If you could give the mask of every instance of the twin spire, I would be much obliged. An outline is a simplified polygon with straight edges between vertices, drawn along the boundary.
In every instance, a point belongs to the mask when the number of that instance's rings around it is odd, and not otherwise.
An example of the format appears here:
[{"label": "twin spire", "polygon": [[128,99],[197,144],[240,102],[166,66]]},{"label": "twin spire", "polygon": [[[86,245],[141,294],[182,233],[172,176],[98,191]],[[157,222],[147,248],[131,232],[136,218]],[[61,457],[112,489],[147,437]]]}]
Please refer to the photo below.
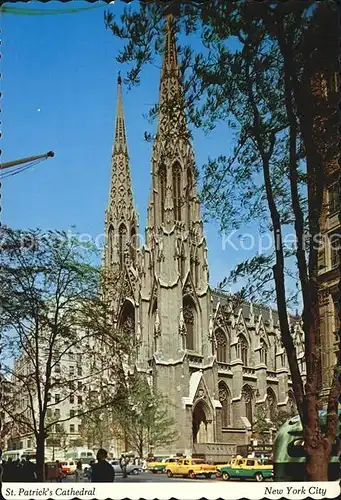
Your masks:
[{"label": "twin spire", "polygon": [[122,90],[122,80],[119,72],[117,80],[117,101],[116,116],[115,135],[113,153],[124,152],[122,153],[128,154],[127,142],[126,135],[124,113],[123,109]]}]

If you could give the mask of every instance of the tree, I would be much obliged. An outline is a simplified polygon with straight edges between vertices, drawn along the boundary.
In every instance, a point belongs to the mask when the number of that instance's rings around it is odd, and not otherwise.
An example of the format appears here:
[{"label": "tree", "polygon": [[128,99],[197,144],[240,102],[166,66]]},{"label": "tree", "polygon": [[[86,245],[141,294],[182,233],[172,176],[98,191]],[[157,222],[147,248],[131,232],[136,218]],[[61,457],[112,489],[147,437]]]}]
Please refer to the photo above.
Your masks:
[{"label": "tree", "polygon": [[[115,311],[105,297],[105,287],[114,277],[107,278],[96,264],[97,253],[93,245],[83,244],[75,237],[70,237],[67,233],[55,231],[44,232],[40,230],[24,231],[1,227],[2,251],[0,255],[0,287],[2,293],[1,329],[1,373],[11,380],[11,398],[2,407],[8,419],[15,422],[21,433],[34,434],[36,442],[38,478],[43,481],[45,444],[46,438],[53,438],[53,429],[75,417],[79,418],[99,408],[120,403],[116,385],[112,381],[121,369],[121,359],[127,352],[129,341],[118,335],[114,327]],[[73,414],[62,415],[58,406],[71,397],[77,397],[78,407]],[[80,401],[89,393],[96,391],[99,396],[92,400],[93,406],[84,407]],[[99,395],[98,387],[103,389]]]},{"label": "tree", "polygon": [[[196,53],[189,45],[181,48],[181,72],[188,120],[197,127],[211,131],[219,121],[225,121],[235,133],[235,145],[231,155],[221,155],[216,159],[209,158],[204,172],[202,196],[207,216],[219,220],[222,230],[241,228],[246,222],[258,221],[260,232],[271,231],[274,244],[272,252],[259,254],[240,263],[230,277],[235,282],[242,278],[255,298],[261,294],[263,301],[276,301],[280,321],[281,339],[287,354],[298,411],[303,425],[304,445],[307,456],[306,471],[309,480],[327,480],[327,464],[336,437],[337,409],[340,390],[339,370],[335,367],[328,399],[328,423],[325,433],[320,429],[318,415],[321,369],[319,357],[319,315],[318,262],[322,200],[328,163],[336,157],[337,129],[337,92],[329,87],[330,77],[336,71],[338,28],[335,6],[333,2],[261,2],[211,0],[211,2],[183,2],[141,3],[138,10],[126,9],[118,23],[109,12],[104,20],[113,33],[127,42],[117,59],[120,63],[133,63],[125,79],[132,84],[139,84],[141,69],[163,50],[161,40],[165,14],[177,15],[177,29],[183,28],[187,36],[200,29],[202,46]],[[300,373],[288,315],[293,300],[304,305],[302,315],[307,376],[305,386]],[[295,234],[296,247],[285,244],[285,233],[292,228]],[[158,110],[155,106],[150,113],[151,119],[157,115]],[[330,98],[326,100],[323,89],[327,85]]]},{"label": "tree", "polygon": [[131,376],[127,388],[125,403],[118,408],[114,410],[113,415],[114,421],[117,426],[117,435],[132,449],[142,458],[153,449],[173,443],[179,434],[174,428],[175,422],[173,418],[168,416],[168,403],[166,398],[161,394],[152,390],[147,381],[140,375],[136,374]]},{"label": "tree", "polygon": [[252,426],[252,434],[258,437],[263,445],[267,444],[270,433],[277,432],[282,425],[291,417],[296,413],[292,410],[282,410],[276,411],[275,415],[270,418],[266,407],[259,405],[256,408],[254,422]]}]

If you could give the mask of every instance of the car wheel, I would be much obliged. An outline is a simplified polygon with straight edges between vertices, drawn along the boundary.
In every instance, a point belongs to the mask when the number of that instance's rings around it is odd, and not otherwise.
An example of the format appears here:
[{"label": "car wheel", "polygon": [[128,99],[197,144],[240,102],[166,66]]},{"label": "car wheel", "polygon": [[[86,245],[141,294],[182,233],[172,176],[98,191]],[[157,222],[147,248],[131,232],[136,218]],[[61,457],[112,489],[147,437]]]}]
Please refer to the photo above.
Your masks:
[{"label": "car wheel", "polygon": [[139,470],[137,469],[133,469],[132,474],[134,475],[138,475],[139,474]]},{"label": "car wheel", "polygon": [[154,474],[157,474],[157,471],[156,470],[152,470],[153,475]]},{"label": "car wheel", "polygon": [[173,475],[173,474],[171,470],[167,470],[167,475],[170,479]]},{"label": "car wheel", "polygon": [[205,475],[206,480],[207,479],[210,479],[211,477],[211,473],[209,473]]},{"label": "car wheel", "polygon": [[228,481],[230,478],[229,474],[226,472],[225,471],[222,475],[222,477],[224,481]]},{"label": "car wheel", "polygon": [[196,475],[194,471],[190,471],[188,475],[189,475],[189,478],[194,479],[196,478]]},{"label": "car wheel", "polygon": [[257,482],[261,482],[264,481],[264,478],[262,474],[260,473],[256,473],[255,476],[255,478]]}]

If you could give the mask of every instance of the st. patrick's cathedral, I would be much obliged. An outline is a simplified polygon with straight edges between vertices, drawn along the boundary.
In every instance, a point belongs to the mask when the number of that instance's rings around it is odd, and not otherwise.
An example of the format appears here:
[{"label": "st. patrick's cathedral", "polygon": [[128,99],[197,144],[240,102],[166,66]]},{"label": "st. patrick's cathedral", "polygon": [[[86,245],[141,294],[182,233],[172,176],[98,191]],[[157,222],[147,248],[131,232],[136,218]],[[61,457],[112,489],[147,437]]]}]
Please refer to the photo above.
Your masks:
[{"label": "st. patrick's cathedral", "polygon": [[[252,437],[252,426],[258,404],[265,406],[271,430],[271,418],[277,410],[289,410],[294,404],[290,375],[284,350],[280,343],[278,317],[274,310],[243,302],[237,309],[232,305],[231,296],[211,290],[209,284],[208,247],[204,235],[199,202],[195,185],[194,154],[187,130],[177,56],[175,35],[171,17],[166,22],[164,50],[160,84],[158,124],[152,151],[151,184],[144,245],[137,248],[134,243],[138,234],[138,215],[135,209],[129,161],[127,133],[122,102],[122,82],[119,76],[110,191],[105,220],[106,245],[105,264],[107,270],[120,269],[123,281],[120,287],[119,322],[124,334],[132,336],[137,346],[137,353],[133,368],[146,374],[156,390],[164,394],[169,402],[169,413],[175,420],[179,436],[176,442],[152,451],[160,455],[183,453],[187,455],[204,455],[208,458],[224,460],[236,452],[236,446],[250,444]],[[299,323],[293,320],[292,327],[297,345],[301,344]],[[303,352],[298,349],[298,356],[304,374]]]}]

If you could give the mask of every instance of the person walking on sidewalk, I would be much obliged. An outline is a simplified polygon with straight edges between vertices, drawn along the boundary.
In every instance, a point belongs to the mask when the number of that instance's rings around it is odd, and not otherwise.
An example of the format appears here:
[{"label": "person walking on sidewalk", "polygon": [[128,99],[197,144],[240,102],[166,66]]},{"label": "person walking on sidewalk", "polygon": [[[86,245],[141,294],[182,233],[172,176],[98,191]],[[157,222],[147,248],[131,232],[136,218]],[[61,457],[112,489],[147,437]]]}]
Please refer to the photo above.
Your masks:
[{"label": "person walking on sidewalk", "polygon": [[97,453],[97,463],[92,465],[91,478],[91,482],[114,482],[115,478],[115,474],[114,469],[106,460],[108,455],[106,449],[99,449]]}]

